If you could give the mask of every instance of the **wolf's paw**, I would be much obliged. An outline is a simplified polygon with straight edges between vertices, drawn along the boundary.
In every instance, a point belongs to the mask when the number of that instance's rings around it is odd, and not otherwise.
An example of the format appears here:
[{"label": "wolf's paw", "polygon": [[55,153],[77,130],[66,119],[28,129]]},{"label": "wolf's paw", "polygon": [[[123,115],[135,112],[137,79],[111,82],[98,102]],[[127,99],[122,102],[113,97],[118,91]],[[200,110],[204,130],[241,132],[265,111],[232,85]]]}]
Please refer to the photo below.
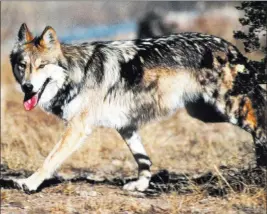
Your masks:
[{"label": "wolf's paw", "polygon": [[24,192],[28,194],[32,194],[36,192],[38,187],[37,185],[34,185],[34,183],[30,183],[28,179],[16,179],[15,181],[14,179],[14,184],[16,188],[24,191]]},{"label": "wolf's paw", "polygon": [[136,181],[133,181],[128,183],[123,186],[123,189],[129,191],[135,191],[144,192],[149,186],[149,179],[145,178],[141,178]]}]

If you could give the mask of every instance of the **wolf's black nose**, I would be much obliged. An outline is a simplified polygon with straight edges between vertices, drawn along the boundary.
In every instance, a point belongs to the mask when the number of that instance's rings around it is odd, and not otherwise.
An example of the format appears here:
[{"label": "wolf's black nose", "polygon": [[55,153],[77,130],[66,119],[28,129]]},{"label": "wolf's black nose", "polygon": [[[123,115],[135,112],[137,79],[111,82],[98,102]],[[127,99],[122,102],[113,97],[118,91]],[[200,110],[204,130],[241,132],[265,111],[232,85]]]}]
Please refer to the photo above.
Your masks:
[{"label": "wolf's black nose", "polygon": [[26,83],[22,85],[22,89],[24,93],[28,93],[32,92],[33,88],[33,85],[29,83]]}]

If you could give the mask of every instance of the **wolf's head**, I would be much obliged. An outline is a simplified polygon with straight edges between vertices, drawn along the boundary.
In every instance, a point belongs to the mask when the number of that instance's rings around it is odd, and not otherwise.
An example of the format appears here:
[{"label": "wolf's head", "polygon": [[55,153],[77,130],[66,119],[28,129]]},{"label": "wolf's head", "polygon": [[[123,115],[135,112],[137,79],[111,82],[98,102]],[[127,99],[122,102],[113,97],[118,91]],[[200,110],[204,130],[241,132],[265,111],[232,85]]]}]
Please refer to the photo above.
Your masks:
[{"label": "wolf's head", "polygon": [[33,37],[26,24],[22,24],[19,30],[16,43],[10,55],[13,73],[17,82],[21,85],[22,90],[25,94],[24,101],[24,106],[26,110],[32,110],[38,103],[43,105],[49,102],[56,94],[62,85],[65,79],[64,66],[61,64],[64,59],[61,49],[60,43],[57,38],[55,30],[49,26],[45,28],[40,37]]}]

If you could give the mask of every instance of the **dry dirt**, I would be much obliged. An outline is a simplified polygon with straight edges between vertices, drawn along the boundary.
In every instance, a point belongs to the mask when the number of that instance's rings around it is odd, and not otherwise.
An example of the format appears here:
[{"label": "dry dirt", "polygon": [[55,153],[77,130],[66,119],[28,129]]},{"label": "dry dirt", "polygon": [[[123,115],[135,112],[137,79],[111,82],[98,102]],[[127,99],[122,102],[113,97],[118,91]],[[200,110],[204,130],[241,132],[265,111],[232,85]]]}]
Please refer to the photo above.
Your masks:
[{"label": "dry dirt", "polygon": [[215,173],[210,172],[203,174],[197,175],[170,173],[165,170],[159,172],[153,175],[149,189],[143,193],[132,193],[121,190],[121,186],[133,178],[127,178],[123,175],[117,176],[100,176],[97,172],[93,172],[88,170],[67,170],[58,174],[51,179],[45,181],[38,190],[38,192],[30,195],[14,189],[12,178],[25,177],[32,173],[24,170],[11,170],[5,165],[1,165],[1,176],[0,181],[1,187],[5,189],[1,194],[1,209],[2,213],[264,213],[266,206],[266,192],[264,191],[266,172],[262,170],[253,168],[241,169],[230,169],[223,167]]}]

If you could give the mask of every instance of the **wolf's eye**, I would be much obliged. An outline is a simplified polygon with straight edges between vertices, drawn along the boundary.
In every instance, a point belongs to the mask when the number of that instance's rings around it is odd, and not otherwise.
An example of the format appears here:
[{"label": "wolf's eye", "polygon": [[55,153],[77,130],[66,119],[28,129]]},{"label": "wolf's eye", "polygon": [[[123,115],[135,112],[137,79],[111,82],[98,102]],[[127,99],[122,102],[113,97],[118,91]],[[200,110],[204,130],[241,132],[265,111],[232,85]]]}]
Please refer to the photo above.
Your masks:
[{"label": "wolf's eye", "polygon": [[37,68],[39,69],[43,68],[47,65],[46,64],[42,64]]},{"label": "wolf's eye", "polygon": [[26,64],[21,63],[19,64],[18,65],[19,70],[24,70],[26,68]]}]

